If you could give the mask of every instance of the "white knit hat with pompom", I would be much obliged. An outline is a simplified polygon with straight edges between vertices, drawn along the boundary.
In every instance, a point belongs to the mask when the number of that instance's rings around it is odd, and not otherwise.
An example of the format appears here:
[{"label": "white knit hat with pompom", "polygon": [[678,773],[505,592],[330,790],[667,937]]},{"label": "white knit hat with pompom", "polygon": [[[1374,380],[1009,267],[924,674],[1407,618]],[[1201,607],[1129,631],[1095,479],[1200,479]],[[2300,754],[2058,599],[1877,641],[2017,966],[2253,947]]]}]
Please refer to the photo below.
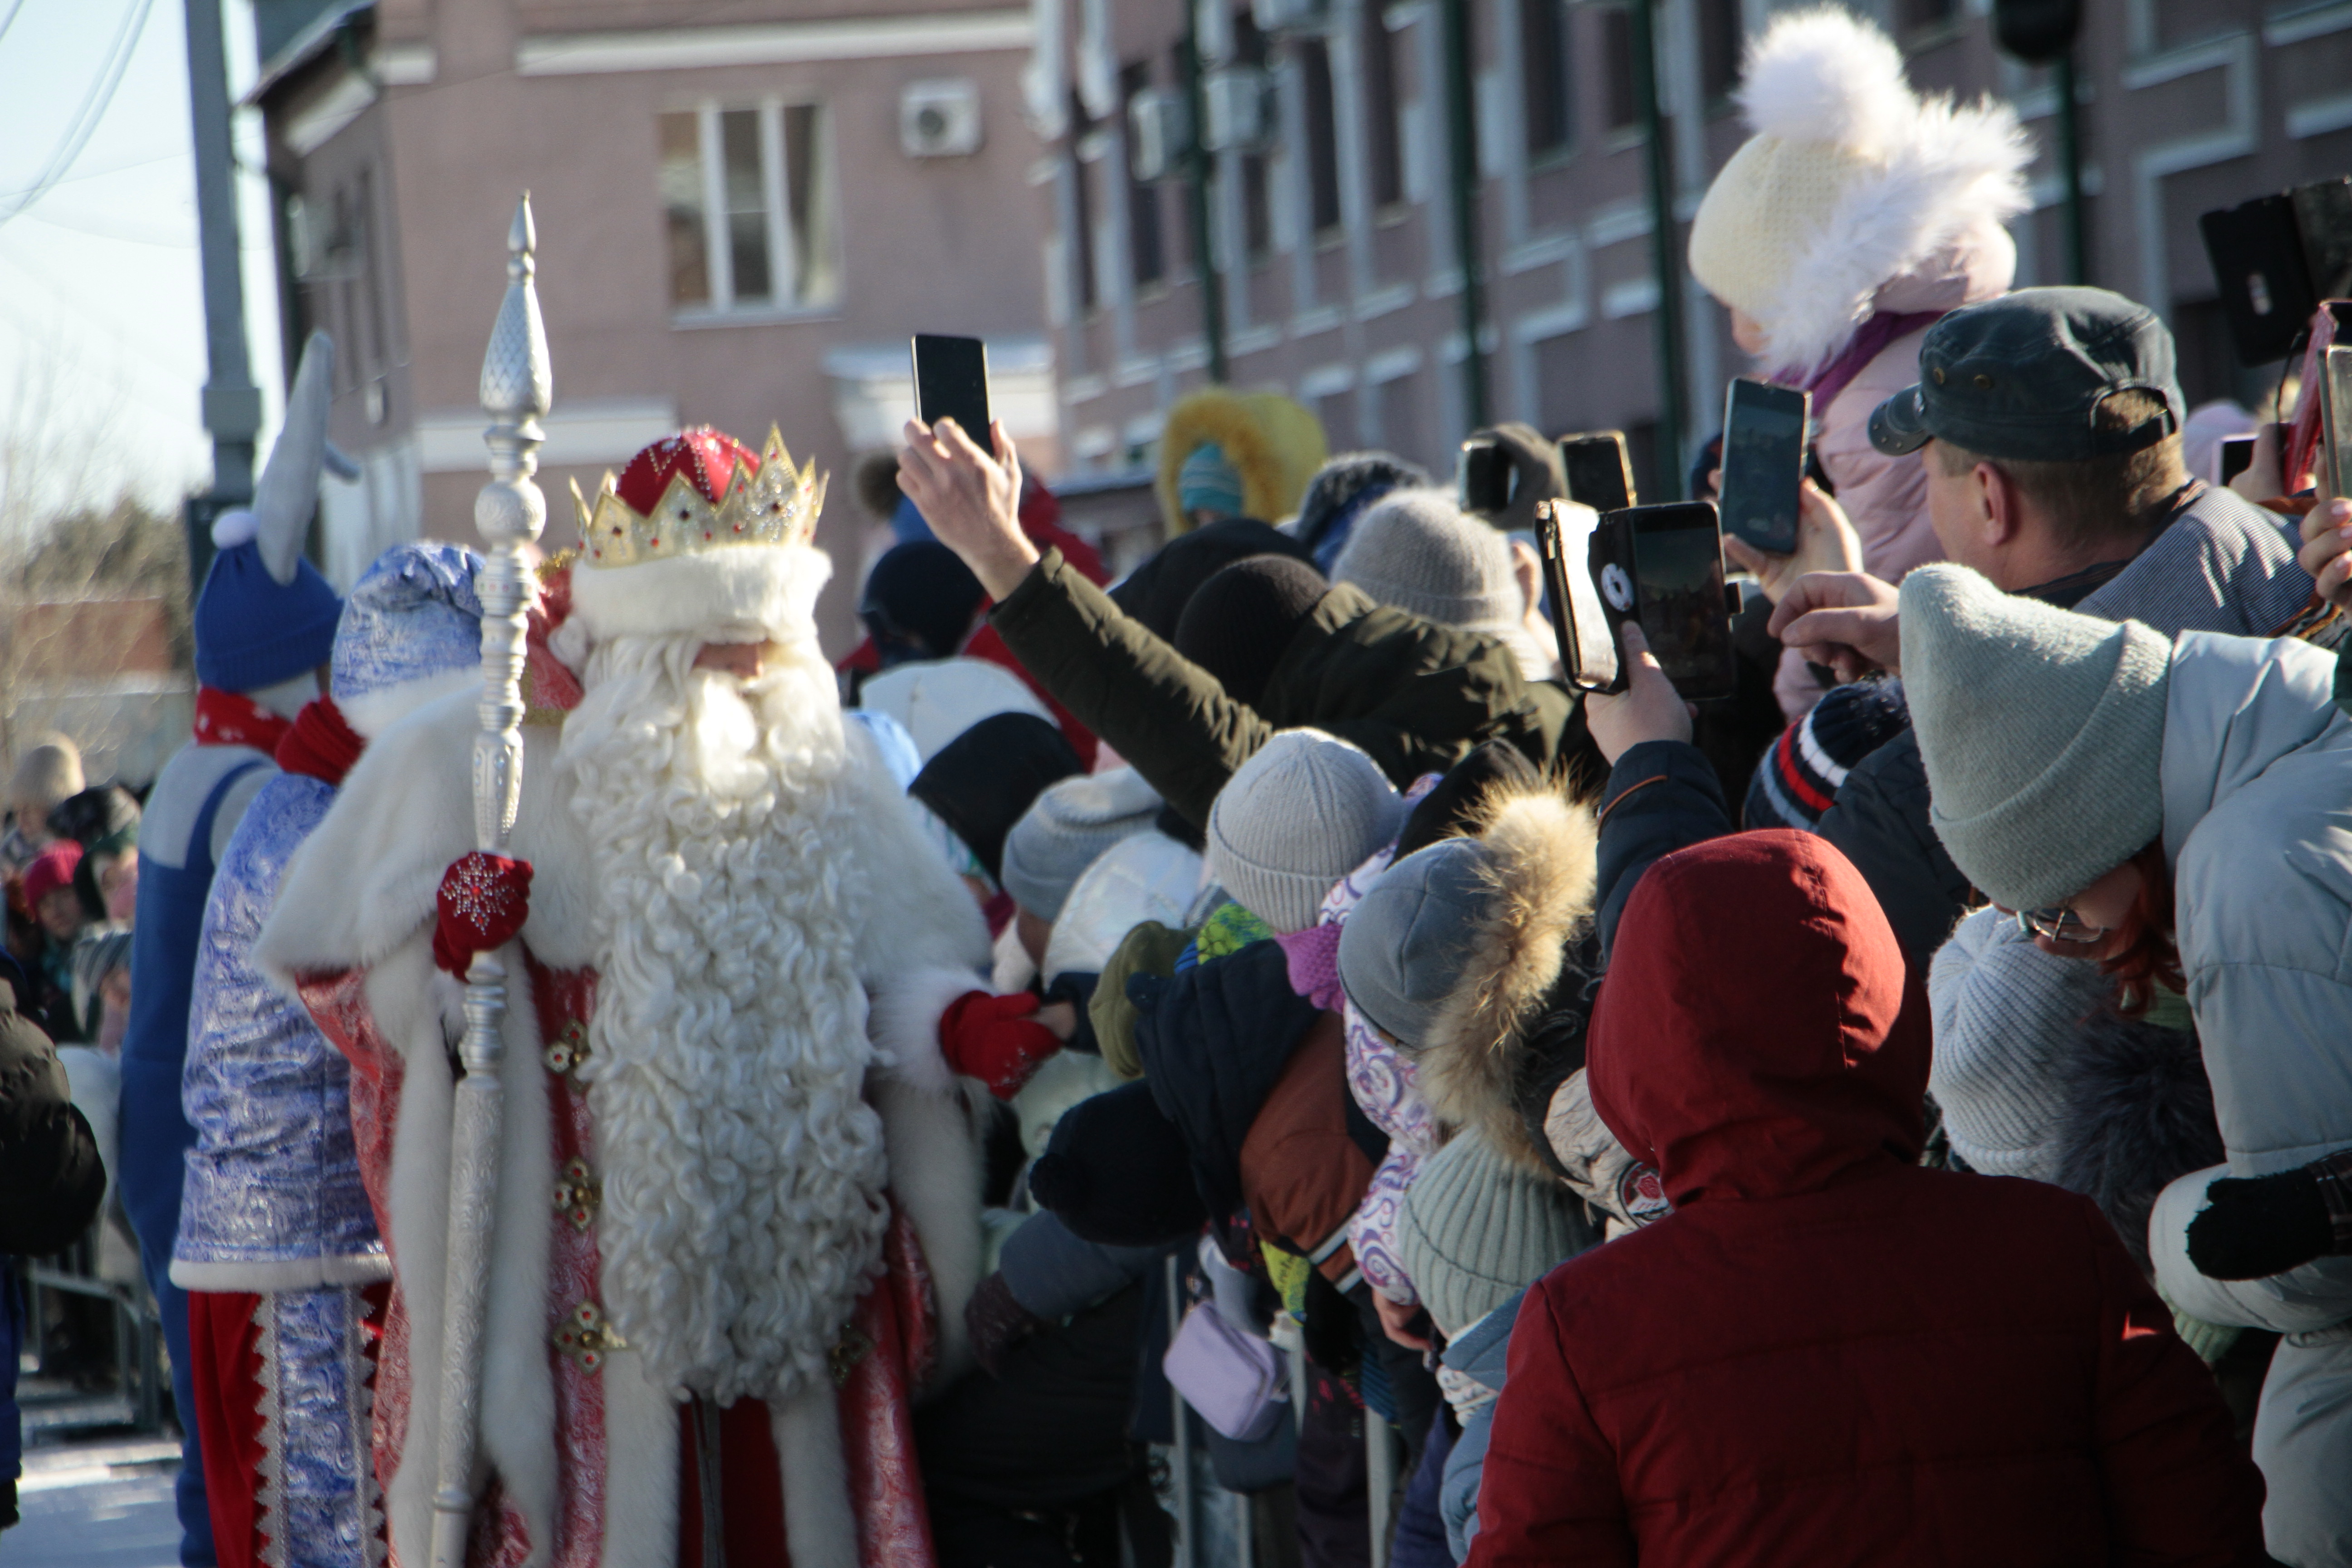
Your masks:
[{"label": "white knit hat with pompom", "polygon": [[1768,374],[1801,374],[1820,367],[1842,350],[1870,315],[1876,291],[1979,225],[2002,225],[2028,205],[2022,174],[2032,152],[2011,106],[1989,100],[1957,106],[1947,94],[1922,99],[1906,83],[1898,49],[1882,31],[1833,5],[1780,14],[1749,47],[1737,98],[1753,133],[1719,172],[1694,219],[1688,250],[1690,269],[1709,293],[1757,321],[1766,339],[1759,367]]}]

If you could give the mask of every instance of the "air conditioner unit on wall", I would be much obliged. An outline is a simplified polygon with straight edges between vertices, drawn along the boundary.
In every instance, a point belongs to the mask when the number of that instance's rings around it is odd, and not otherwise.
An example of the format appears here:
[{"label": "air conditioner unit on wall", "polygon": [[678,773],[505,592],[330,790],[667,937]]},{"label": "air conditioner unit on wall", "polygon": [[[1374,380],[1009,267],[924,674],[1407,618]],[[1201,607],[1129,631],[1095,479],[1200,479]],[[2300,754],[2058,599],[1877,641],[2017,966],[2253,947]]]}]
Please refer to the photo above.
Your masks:
[{"label": "air conditioner unit on wall", "polygon": [[918,159],[971,155],[978,151],[983,139],[979,84],[969,78],[911,82],[901,91],[899,122],[901,147],[907,156]]},{"label": "air conditioner unit on wall", "polygon": [[1205,122],[1201,138],[1203,149],[1212,153],[1259,151],[1269,142],[1274,121],[1269,78],[1265,72],[1253,68],[1233,66],[1209,73],[1202,81]]},{"label": "air conditioner unit on wall", "polygon": [[1136,180],[1148,183],[1171,178],[1181,173],[1182,161],[1192,142],[1189,105],[1181,93],[1167,89],[1153,89],[1137,92],[1129,101],[1129,139],[1130,172]]},{"label": "air conditioner unit on wall", "polygon": [[1330,20],[1330,0],[1251,0],[1254,18],[1260,31],[1268,35],[1321,31]]}]

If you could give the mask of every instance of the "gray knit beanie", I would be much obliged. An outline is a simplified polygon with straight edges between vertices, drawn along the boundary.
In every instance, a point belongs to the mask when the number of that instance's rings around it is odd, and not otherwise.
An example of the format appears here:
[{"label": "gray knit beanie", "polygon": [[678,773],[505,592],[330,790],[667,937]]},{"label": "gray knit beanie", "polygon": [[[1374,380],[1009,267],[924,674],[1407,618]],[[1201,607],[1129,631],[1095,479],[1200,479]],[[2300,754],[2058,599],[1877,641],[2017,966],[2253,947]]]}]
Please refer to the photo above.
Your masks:
[{"label": "gray knit beanie", "polygon": [[1524,609],[1507,534],[1462,511],[1448,494],[1433,488],[1397,490],[1378,502],[1355,527],[1333,566],[1334,581],[1354,584],[1381,604],[1402,608],[1447,626],[1490,631],[1519,621]]},{"label": "gray knit beanie", "polygon": [[2108,622],[2002,593],[1967,567],[1936,563],[1907,574],[1900,594],[1902,676],[1931,794],[1931,821],[1958,868],[1993,902],[2011,910],[2048,907],[2079,893],[2158,837],[2162,826],[2160,769],[2171,647],[2169,639],[2137,622]]},{"label": "gray knit beanie", "polygon": [[84,790],[85,784],[79,751],[71,740],[61,734],[51,734],[22,754],[10,778],[8,805],[37,807],[45,812]]},{"label": "gray knit beanie", "polygon": [[1406,816],[1405,803],[1367,753],[1352,744],[1316,729],[1278,731],[1235,772],[1213,804],[1205,837],[1207,870],[1233,899],[1279,933],[1300,931],[1315,924],[1321,902],[1336,882],[1395,837]]},{"label": "gray knit beanie", "polygon": [[1424,1046],[1458,977],[1475,930],[1496,895],[1489,871],[1489,851],[1474,837],[1454,837],[1429,846],[1395,863],[1380,877],[1346,919],[1338,949],[1338,970],[1345,993],[1369,1021],[1412,1050]]},{"label": "gray knit beanie", "polygon": [[1976,1172],[2055,1183],[2060,1177],[2069,1066],[2081,1055],[2083,1024],[2112,995],[2116,982],[2094,964],[2044,952],[2021,931],[2015,921],[1989,907],[1963,918],[1930,963],[1927,984],[1934,1040],[1929,1085],[1953,1150]]},{"label": "gray knit beanie", "polygon": [[1125,837],[1150,827],[1162,805],[1160,798],[1132,767],[1073,776],[1048,786],[1008,833],[1002,854],[1001,885],[1024,910],[1050,922],[1056,920],[1073,886],[1099,856]]},{"label": "gray knit beanie", "polygon": [[1397,1237],[1398,1260],[1441,1331],[1453,1339],[1593,1241],[1593,1234],[1576,1211],[1574,1197],[1562,1184],[1497,1154],[1478,1131],[1465,1131],[1421,1163],[1405,1196]]}]

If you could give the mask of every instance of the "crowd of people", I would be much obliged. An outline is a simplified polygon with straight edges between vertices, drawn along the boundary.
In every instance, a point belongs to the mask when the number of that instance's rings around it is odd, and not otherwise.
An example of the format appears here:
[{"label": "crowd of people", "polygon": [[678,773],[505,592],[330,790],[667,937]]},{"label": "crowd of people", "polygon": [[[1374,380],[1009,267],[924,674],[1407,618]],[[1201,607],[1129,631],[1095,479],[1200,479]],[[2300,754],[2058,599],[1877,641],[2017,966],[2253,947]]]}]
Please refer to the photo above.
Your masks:
[{"label": "crowd of people", "polygon": [[[396,545],[340,597],[299,556],[320,465],[332,345],[312,340],[254,510],[224,518],[198,613],[196,733],[145,798],[87,784],[68,742],[26,746],[11,776],[0,1080],[0,1251],[52,1253],[105,1213],[127,1219],[170,1345],[186,1563],[424,1563],[450,1493],[477,1563],[1110,1568],[1192,1559],[1318,1564],[2119,1563],[2352,1565],[2352,502],[2321,499],[2277,450],[2224,486],[2156,313],[2104,289],[2010,288],[2025,147],[2011,110],[1916,96],[1883,35],[1833,9],[1780,16],[1751,48],[1741,99],[1754,132],[1699,207],[1689,258],[1763,373],[1812,391],[1819,426],[1793,555],[1726,545],[1752,580],[1734,697],[1686,703],[1629,624],[1620,693],[1564,679],[1531,529],[1568,491],[1550,440],[1505,425],[1508,504],[1482,513],[1392,453],[1329,454],[1311,415],[1278,395],[1202,389],[1171,409],[1160,457],[1166,543],[1116,582],[1003,433],[915,424],[853,486],[886,543],[857,588],[863,642],[834,661],[816,650],[815,475],[706,426],[655,442],[580,509],[581,548],[540,568],[525,670],[522,776],[507,853],[476,848],[481,560],[452,545]],[[502,1086],[477,1376],[452,1339],[454,1104],[477,1071]],[[496,1066],[460,1046],[486,954],[505,983]],[[0,1380],[15,1369],[15,1287],[0,1293]]]}]

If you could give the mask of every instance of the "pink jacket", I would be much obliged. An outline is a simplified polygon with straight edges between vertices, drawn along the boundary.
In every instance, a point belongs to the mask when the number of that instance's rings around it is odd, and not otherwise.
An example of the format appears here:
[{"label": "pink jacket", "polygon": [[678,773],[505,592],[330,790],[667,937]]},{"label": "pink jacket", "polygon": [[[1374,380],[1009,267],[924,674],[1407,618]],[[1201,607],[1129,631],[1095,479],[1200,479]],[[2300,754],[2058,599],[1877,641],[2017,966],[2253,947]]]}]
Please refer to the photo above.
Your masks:
[{"label": "pink jacket", "polygon": [[[1918,352],[1927,327],[1889,342],[1824,406],[1816,406],[1816,448],[1839,500],[1860,536],[1865,571],[1895,584],[1915,566],[1942,558],[1943,552],[1928,521],[1923,455],[1889,458],[1876,451],[1866,436],[1869,416],[1882,401],[1918,382]],[[1989,223],[1978,226],[1915,269],[1883,285],[1874,298],[1874,310],[1897,314],[1948,310],[2004,294],[2013,280],[2016,246],[2005,229]],[[1801,716],[1822,692],[1801,658],[1792,652],[1785,655],[1775,680],[1775,691],[1790,721]]]}]

